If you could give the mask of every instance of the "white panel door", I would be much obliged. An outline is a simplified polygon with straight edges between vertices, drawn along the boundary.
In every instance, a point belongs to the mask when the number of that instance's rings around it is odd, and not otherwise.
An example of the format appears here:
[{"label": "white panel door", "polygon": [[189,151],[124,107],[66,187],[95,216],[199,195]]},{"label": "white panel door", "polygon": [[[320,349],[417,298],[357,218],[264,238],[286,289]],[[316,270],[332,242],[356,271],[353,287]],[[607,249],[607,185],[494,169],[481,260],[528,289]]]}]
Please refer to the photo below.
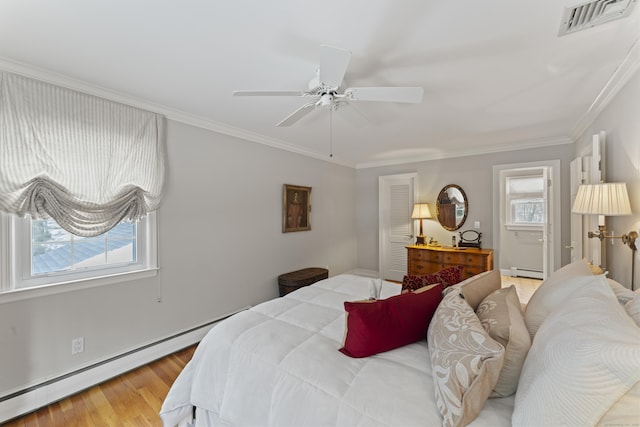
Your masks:
[{"label": "white panel door", "polygon": [[[582,254],[580,259],[584,258],[595,265],[603,266],[605,257],[603,250],[604,246],[599,239],[585,237],[589,231],[597,231],[599,223],[604,224],[604,217],[596,215],[581,215],[571,214],[572,223],[571,228],[573,233],[581,233],[582,244],[581,245]],[[580,160],[582,167],[582,177],[580,183],[595,184],[604,181],[604,159],[605,131],[593,135],[590,150],[586,152],[583,158],[578,158],[574,160],[576,169]],[[572,186],[572,203],[575,197]],[[576,242],[581,241],[576,238]]]},{"label": "white panel door", "polygon": [[[571,242],[567,247],[571,252],[570,259],[572,263],[583,258],[583,240],[584,232],[582,215],[571,213]],[[578,188],[580,184],[584,183],[583,161],[583,157],[579,157],[570,162],[570,182],[571,202],[572,206],[575,200]]]},{"label": "white panel door", "polygon": [[413,243],[414,231],[414,222],[411,217],[415,196],[415,173],[399,175],[380,177],[380,258],[379,263],[380,277],[390,280],[401,281],[407,271],[407,253],[406,246]]},{"label": "white panel door", "polygon": [[545,191],[543,192],[544,208],[544,215],[542,239],[541,238],[542,248],[543,270],[543,279],[546,279],[549,275],[549,270],[552,263],[553,255],[553,236],[552,229],[550,226],[550,219],[552,216],[551,212],[555,207],[552,202],[551,192],[553,183],[551,177],[552,176],[550,167],[543,167],[542,170],[543,181],[545,184]]}]

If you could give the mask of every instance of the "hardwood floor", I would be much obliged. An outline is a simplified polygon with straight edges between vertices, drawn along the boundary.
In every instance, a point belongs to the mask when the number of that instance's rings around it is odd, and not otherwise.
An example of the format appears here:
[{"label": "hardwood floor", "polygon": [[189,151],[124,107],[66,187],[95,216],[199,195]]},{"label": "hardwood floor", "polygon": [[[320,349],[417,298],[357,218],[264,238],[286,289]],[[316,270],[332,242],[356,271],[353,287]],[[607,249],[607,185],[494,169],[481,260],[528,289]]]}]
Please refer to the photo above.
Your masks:
[{"label": "hardwood floor", "polygon": [[518,296],[522,305],[526,305],[533,294],[535,292],[542,282],[542,280],[538,279],[525,278],[521,277],[516,277],[506,276],[502,275],[501,278],[502,283],[502,287],[507,287],[512,285],[515,285]]},{"label": "hardwood floor", "polygon": [[175,379],[192,356],[196,346],[194,345],[173,354],[57,402],[2,425],[6,427],[90,427],[158,426],[162,425],[158,414],[164,399]]}]

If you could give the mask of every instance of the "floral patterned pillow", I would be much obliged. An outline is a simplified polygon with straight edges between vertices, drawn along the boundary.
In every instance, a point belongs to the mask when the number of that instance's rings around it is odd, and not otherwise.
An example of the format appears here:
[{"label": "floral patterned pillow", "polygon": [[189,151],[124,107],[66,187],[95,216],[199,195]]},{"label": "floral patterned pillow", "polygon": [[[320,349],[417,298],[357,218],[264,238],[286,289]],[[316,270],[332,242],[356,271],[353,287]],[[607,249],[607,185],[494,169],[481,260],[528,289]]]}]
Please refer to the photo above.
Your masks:
[{"label": "floral patterned pillow", "polygon": [[505,360],[497,383],[490,397],[504,397],[513,395],[516,391],[522,367],[531,345],[531,341],[520,306],[520,302],[514,284],[507,288],[498,289],[484,299],[478,306],[477,315],[488,334],[505,348]]},{"label": "floral patterned pillow", "polygon": [[456,284],[462,281],[462,271],[464,267],[461,265],[449,267],[432,274],[424,275],[406,275],[403,279],[402,290],[403,292],[415,290],[425,286],[439,283],[443,284],[443,288]]},{"label": "floral patterned pillow", "polygon": [[503,365],[505,350],[503,346],[491,338],[481,324],[479,318],[463,297],[461,291],[457,290],[446,295],[438,307],[429,326],[427,336],[438,408],[443,417],[443,426],[464,426],[477,417],[497,382]]}]

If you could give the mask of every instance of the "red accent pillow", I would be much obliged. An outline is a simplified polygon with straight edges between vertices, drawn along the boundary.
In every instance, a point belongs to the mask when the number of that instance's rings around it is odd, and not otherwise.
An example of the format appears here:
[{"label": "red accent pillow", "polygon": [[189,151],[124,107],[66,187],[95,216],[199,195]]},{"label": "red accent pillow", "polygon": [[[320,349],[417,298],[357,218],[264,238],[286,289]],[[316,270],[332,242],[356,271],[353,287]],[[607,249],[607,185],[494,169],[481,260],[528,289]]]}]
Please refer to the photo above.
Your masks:
[{"label": "red accent pillow", "polygon": [[403,279],[402,291],[415,290],[425,286],[437,283],[441,283],[444,288],[458,283],[462,281],[462,271],[465,266],[459,265],[457,266],[449,267],[432,274],[416,276],[417,275],[405,275]]},{"label": "red accent pillow", "polygon": [[343,346],[339,351],[348,356],[356,358],[366,357],[406,345],[425,338],[429,323],[442,297],[442,284],[437,284],[431,287],[394,296],[383,300],[371,301],[345,302],[346,320],[346,328]]}]

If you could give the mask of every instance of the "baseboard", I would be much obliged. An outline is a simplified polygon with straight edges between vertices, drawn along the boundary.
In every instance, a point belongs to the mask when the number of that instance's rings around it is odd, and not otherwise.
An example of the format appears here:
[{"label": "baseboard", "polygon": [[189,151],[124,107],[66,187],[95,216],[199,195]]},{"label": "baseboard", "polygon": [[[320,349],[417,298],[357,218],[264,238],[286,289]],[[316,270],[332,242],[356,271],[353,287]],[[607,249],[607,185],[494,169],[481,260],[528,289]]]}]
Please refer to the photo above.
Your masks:
[{"label": "baseboard", "polygon": [[514,268],[513,267],[509,269],[500,269],[502,275],[512,277],[517,277],[537,279],[544,279],[543,271],[538,271],[522,269]]},{"label": "baseboard", "polygon": [[247,309],[244,308],[233,313],[210,321],[204,324],[102,361],[15,392],[0,398],[0,423],[16,418],[86,389],[153,361],[171,354],[191,345],[198,343],[215,324],[235,313]]},{"label": "baseboard", "polygon": [[362,276],[377,278],[379,277],[379,273],[380,272],[371,270],[362,269],[358,269],[360,268],[349,271],[349,274],[352,274]]}]

